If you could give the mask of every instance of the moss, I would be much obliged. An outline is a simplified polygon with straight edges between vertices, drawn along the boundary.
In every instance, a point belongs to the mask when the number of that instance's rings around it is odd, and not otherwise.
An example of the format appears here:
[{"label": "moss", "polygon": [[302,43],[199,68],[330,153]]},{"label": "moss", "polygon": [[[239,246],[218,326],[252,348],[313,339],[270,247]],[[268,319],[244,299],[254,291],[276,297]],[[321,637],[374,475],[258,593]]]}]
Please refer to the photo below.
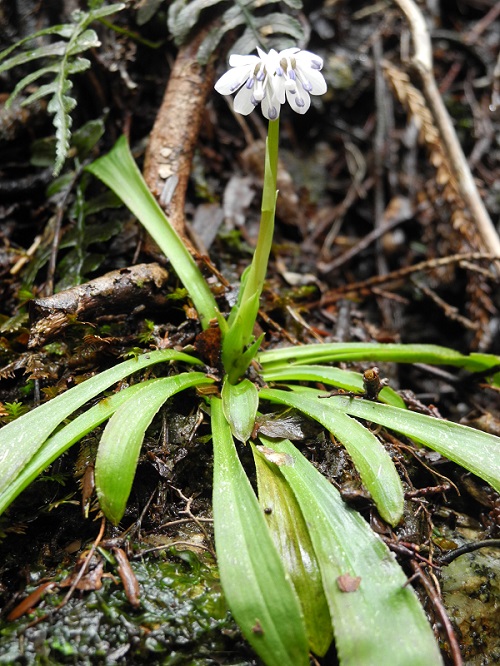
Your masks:
[{"label": "moss", "polygon": [[[164,559],[149,557],[131,564],[141,587],[141,606],[135,611],[128,602],[123,588],[111,578],[104,578],[102,589],[76,596],[57,612],[51,613],[60,602],[66,591],[46,596],[35,612],[14,622],[0,624],[0,664],[75,664],[79,665],[136,664],[147,664],[207,666],[213,664],[238,664],[242,666],[253,664],[252,658],[227,610],[221,591],[216,568],[210,563],[202,563],[193,553],[184,553],[181,558]],[[32,621],[47,614],[47,618],[32,627]]]}]

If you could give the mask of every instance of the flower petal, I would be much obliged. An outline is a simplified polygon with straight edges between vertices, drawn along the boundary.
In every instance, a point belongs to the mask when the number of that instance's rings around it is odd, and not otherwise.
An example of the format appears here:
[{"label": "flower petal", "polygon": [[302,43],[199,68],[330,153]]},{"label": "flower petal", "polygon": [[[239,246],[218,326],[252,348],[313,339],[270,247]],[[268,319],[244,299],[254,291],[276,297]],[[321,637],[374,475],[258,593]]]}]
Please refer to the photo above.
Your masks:
[{"label": "flower petal", "polygon": [[[307,80],[311,87],[307,87],[307,91],[311,94],[320,95],[324,94],[327,90],[327,85],[325,80],[323,76],[320,71],[313,69],[309,68],[305,70],[301,67],[299,71],[301,75],[302,81]],[[306,89],[305,85],[303,89]]]},{"label": "flower petal", "polygon": [[279,52],[278,56],[281,61],[281,58],[290,58],[301,51],[298,47],[293,47],[291,48],[285,49]]},{"label": "flower petal", "polygon": [[321,70],[323,66],[323,59],[317,55],[311,52],[307,51],[300,51],[296,56],[296,61],[299,66],[304,66],[309,67],[315,70]]},{"label": "flower petal", "polygon": [[229,95],[233,93],[241,87],[246,82],[249,77],[249,73],[248,68],[235,68],[225,73],[216,83],[214,87],[217,92],[224,95]]},{"label": "flower petal", "polygon": [[294,111],[300,114],[305,114],[310,107],[311,101],[309,94],[305,91],[302,91],[300,95],[297,91],[295,94],[287,90],[286,94],[287,100]]},{"label": "flower petal", "polygon": [[232,54],[229,59],[229,65],[232,67],[241,67],[245,66],[251,68],[255,66],[260,60],[260,58],[254,55],[242,55]]},{"label": "flower petal", "polygon": [[269,120],[276,120],[280,113],[280,104],[277,98],[273,95],[267,94],[261,102],[261,106],[262,112],[265,118]]},{"label": "flower petal", "polygon": [[253,111],[256,105],[254,102],[253,89],[248,87],[244,86],[239,91],[234,99],[233,107],[234,111],[243,115],[247,115]]},{"label": "flower petal", "polygon": [[272,85],[273,85],[274,94],[276,97],[279,104],[284,104],[286,98],[285,94],[286,86],[285,75],[277,75],[273,79]]}]

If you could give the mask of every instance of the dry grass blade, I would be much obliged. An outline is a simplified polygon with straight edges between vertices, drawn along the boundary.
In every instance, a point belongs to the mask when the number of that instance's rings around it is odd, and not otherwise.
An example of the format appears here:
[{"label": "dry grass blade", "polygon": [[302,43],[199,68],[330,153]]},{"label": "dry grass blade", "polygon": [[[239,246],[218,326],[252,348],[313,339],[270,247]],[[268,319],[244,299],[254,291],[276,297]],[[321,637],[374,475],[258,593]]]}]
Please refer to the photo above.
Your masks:
[{"label": "dry grass blade", "polygon": [[500,239],[480,196],[470,169],[435,81],[432,65],[432,51],[430,37],[425,20],[420,10],[413,0],[396,0],[408,21],[412,36],[415,51],[412,62],[421,79],[424,95],[448,163],[447,168],[454,178],[460,195],[464,201],[469,212],[475,223],[483,245],[486,250],[500,255]]}]

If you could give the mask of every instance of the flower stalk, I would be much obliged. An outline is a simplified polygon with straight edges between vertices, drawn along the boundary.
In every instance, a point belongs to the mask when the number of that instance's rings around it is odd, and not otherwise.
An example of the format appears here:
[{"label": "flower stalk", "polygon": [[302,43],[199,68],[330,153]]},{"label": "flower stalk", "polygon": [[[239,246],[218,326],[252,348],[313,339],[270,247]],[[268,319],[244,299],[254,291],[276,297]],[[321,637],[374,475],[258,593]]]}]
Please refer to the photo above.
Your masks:
[{"label": "flower stalk", "polygon": [[277,194],[277,178],[279,135],[279,119],[269,121],[268,134],[266,141],[265,168],[261,210],[261,218],[257,243],[251,264],[243,276],[240,297],[230,314],[227,324],[227,330],[223,333],[222,352],[222,361],[230,382],[235,384],[248,367],[258,350],[256,347],[253,353],[245,354],[245,349],[253,337],[253,331],[259,307],[260,298],[264,285],[273,239],[275,214]]},{"label": "flower stalk", "polygon": [[229,60],[230,68],[215,84],[215,90],[224,95],[235,93],[234,110],[243,115],[248,115],[260,104],[263,115],[269,120],[266,144],[264,183],[261,210],[261,219],[255,252],[250,267],[243,273],[238,301],[231,312],[227,322],[220,317],[220,325],[222,332],[222,361],[228,381],[232,384],[237,383],[257,354],[261,340],[253,341],[253,332],[266,275],[272,246],[277,193],[277,180],[279,133],[279,117],[281,107],[287,100],[293,110],[300,114],[306,113],[311,103],[311,96],[326,93],[326,82],[320,71],[323,65],[322,59],[313,53],[295,48],[287,49],[279,53],[273,49],[267,54],[257,47],[258,55],[231,55]]}]

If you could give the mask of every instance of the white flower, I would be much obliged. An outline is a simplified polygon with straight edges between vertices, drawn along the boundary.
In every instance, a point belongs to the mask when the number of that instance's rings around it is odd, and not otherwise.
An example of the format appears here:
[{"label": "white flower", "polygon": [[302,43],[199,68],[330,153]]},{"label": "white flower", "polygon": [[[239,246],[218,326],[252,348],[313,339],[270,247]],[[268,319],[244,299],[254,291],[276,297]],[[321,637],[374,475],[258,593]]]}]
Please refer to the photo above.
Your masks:
[{"label": "white flower", "polygon": [[219,79],[215,85],[215,90],[224,95],[229,95],[239,90],[234,100],[234,110],[243,115],[248,115],[260,102],[264,116],[268,119],[273,120],[279,116],[280,105],[276,96],[273,83],[277,62],[278,53],[273,48],[268,55],[257,47],[258,56],[252,55],[243,56],[234,54],[230,56],[229,63],[232,68]]},{"label": "white flower", "polygon": [[279,116],[281,106],[287,100],[294,111],[303,115],[311,105],[310,95],[320,95],[326,92],[327,86],[324,78],[320,71],[323,66],[323,60],[313,53],[295,48],[287,49],[278,53],[273,49],[267,54],[257,47],[258,55],[230,55],[229,63],[232,68],[217,81],[214,88],[221,94],[228,95],[238,91],[234,101],[234,111],[246,116],[260,103],[264,115],[267,119],[274,120]]},{"label": "white flower", "polygon": [[281,104],[285,102],[285,96],[292,109],[300,114],[304,114],[309,109],[311,102],[310,95],[320,95],[325,93],[327,88],[326,82],[320,71],[323,66],[323,60],[318,56],[308,51],[302,51],[296,47],[281,51],[278,55],[279,63],[276,69],[274,81],[274,88]]}]

